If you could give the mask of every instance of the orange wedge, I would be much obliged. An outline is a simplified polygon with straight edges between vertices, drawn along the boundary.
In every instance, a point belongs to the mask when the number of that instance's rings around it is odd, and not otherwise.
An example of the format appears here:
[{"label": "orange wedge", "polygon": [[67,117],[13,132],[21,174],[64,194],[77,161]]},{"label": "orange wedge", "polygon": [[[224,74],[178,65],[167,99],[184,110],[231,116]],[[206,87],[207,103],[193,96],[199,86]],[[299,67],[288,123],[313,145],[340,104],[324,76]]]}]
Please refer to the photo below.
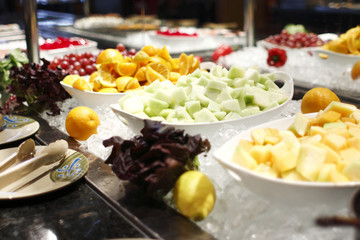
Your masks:
[{"label": "orange wedge", "polygon": [[139,82],[136,78],[132,78],[129,82],[126,87],[126,90],[131,90],[136,89],[140,87],[140,83]]},{"label": "orange wedge", "polygon": [[79,78],[77,79],[73,82],[72,87],[77,88],[75,89],[83,90],[92,91],[92,86],[83,78]]},{"label": "orange wedge", "polygon": [[135,55],[133,59],[133,62],[138,63],[145,63],[149,61],[150,59],[149,55],[144,51],[140,50],[141,51],[138,51]]},{"label": "orange wedge", "polygon": [[189,57],[189,59],[191,55],[192,56],[191,60],[191,64],[189,72],[190,73],[194,72],[196,69],[200,68],[200,63],[198,59],[199,58],[194,57],[192,53]]},{"label": "orange wedge", "polygon": [[178,72],[179,70],[179,58],[173,58],[171,62],[172,70]]},{"label": "orange wedge", "polygon": [[120,62],[115,65],[115,71],[121,76],[133,76],[135,73],[137,69],[137,64],[132,62]]},{"label": "orange wedge", "polygon": [[148,82],[150,83],[156,80],[158,80],[163,81],[167,79],[168,78],[166,78],[161,74],[153,69],[149,64],[146,68],[146,77]]},{"label": "orange wedge", "polygon": [[173,82],[176,82],[181,75],[179,74],[181,73],[175,72],[170,72],[170,75],[169,80]]},{"label": "orange wedge", "polygon": [[185,75],[189,73],[190,65],[188,56],[184,53],[181,53],[180,57],[179,58],[179,72],[181,75]]},{"label": "orange wedge", "polygon": [[157,62],[167,66],[170,71],[172,68],[171,62],[168,61],[162,57],[158,56],[154,56],[150,57],[150,62]]},{"label": "orange wedge", "polygon": [[147,53],[150,57],[153,56],[158,55],[160,53],[160,49],[157,47],[150,45],[146,45],[148,46],[144,46],[141,50]]},{"label": "orange wedge", "polygon": [[99,90],[99,92],[104,93],[119,93],[117,89],[115,88],[103,88]]},{"label": "orange wedge", "polygon": [[134,77],[138,79],[139,82],[142,82],[147,80],[146,75],[146,68],[145,66],[140,68],[139,68],[136,73]]},{"label": "orange wedge", "polygon": [[167,49],[166,46],[162,46],[164,47],[160,50],[159,56],[163,58],[169,62],[171,62],[172,58]]},{"label": "orange wedge", "polygon": [[102,86],[106,88],[108,87],[113,88],[117,87],[116,86],[115,80],[116,80],[111,73],[106,71],[102,71],[100,68],[98,72],[98,76],[97,78]]},{"label": "orange wedge", "polygon": [[122,92],[126,90],[127,86],[133,78],[128,76],[124,76],[126,77],[120,77],[116,79],[116,86],[119,92]]},{"label": "orange wedge", "polygon": [[158,73],[162,75],[165,79],[169,79],[170,70],[169,69],[166,65],[160,63],[154,62],[147,65],[148,66],[150,67]]}]

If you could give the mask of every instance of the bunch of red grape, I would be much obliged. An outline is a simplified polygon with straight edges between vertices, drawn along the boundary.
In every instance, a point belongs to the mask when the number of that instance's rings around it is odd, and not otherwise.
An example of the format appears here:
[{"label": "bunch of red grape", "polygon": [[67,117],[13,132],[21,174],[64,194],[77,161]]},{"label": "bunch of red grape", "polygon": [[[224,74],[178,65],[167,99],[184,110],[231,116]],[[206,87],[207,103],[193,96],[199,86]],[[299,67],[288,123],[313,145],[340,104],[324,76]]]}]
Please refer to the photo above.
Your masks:
[{"label": "bunch of red grape", "polygon": [[97,56],[89,52],[84,52],[86,53],[72,53],[68,54],[63,57],[55,57],[51,62],[49,66],[49,68],[54,70],[58,67],[64,70],[68,73],[70,74],[83,76],[88,75],[90,75],[97,70],[96,67],[96,60]]},{"label": "bunch of red grape", "polygon": [[137,52],[136,49],[132,48],[128,50],[124,44],[122,43],[118,43],[116,47],[116,48],[124,57],[126,56],[130,57],[134,56]]},{"label": "bunch of red grape", "polygon": [[284,46],[292,48],[312,47],[316,47],[321,46],[325,44],[325,42],[319,38],[317,34],[313,33],[300,33],[298,32],[293,34],[289,34],[286,30],[282,30],[281,34],[272,35],[265,39],[265,41],[276,45]]}]

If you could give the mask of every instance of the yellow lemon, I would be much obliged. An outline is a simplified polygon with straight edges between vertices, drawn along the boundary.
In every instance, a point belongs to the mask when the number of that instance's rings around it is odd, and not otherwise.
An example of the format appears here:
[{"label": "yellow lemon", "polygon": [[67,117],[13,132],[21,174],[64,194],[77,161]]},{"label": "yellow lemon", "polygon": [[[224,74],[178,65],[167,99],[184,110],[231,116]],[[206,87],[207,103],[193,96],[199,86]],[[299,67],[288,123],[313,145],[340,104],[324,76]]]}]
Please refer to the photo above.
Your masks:
[{"label": "yellow lemon", "polygon": [[333,101],[341,101],[338,97],[334,92],[327,88],[321,87],[315,87],[317,88],[313,88],[306,92],[302,99],[301,106],[301,112],[304,113],[308,113],[317,112],[321,110],[323,110]]},{"label": "yellow lemon", "polygon": [[150,58],[148,54],[145,52],[141,50],[139,51],[135,54],[135,55],[133,59],[133,62],[137,63],[141,63],[148,62]]},{"label": "yellow lemon", "polygon": [[92,91],[92,86],[83,78],[79,78],[77,79],[73,82],[72,87],[77,89],[82,90]]},{"label": "yellow lemon", "polygon": [[102,51],[98,56],[96,60],[96,64],[103,64],[110,63],[119,62],[123,61],[123,57],[121,53],[118,50],[109,48]]},{"label": "yellow lemon", "polygon": [[141,50],[148,54],[150,57],[153,56],[158,55],[160,53],[160,49],[157,47],[151,45],[147,45],[145,46],[144,46]]},{"label": "yellow lemon", "polygon": [[178,210],[185,216],[195,221],[200,221],[207,217],[212,210],[216,201],[216,195],[214,186],[212,182],[206,175],[199,171],[185,171],[178,179],[173,190],[173,196],[175,205]]},{"label": "yellow lemon", "polygon": [[166,65],[156,62],[152,62],[154,63],[148,63],[150,64],[146,65],[154,70],[158,73],[162,75],[165,79],[169,79],[170,70],[169,69]]},{"label": "yellow lemon", "polygon": [[137,89],[140,88],[140,84],[138,80],[136,78],[132,78],[129,83],[128,83],[126,87],[126,91],[131,90]]},{"label": "yellow lemon", "polygon": [[180,73],[176,72],[170,72],[170,75],[169,80],[173,82],[176,82],[179,78],[181,76]]},{"label": "yellow lemon", "polygon": [[189,73],[190,65],[188,56],[184,53],[181,53],[180,57],[179,58],[179,72],[181,75],[185,75]]},{"label": "yellow lemon", "polygon": [[66,84],[72,86],[75,80],[76,80],[81,77],[79,76],[81,75],[68,75],[61,81]]},{"label": "yellow lemon", "polygon": [[145,66],[140,68],[139,68],[136,73],[134,77],[138,79],[139,82],[142,82],[147,80],[146,77],[146,68]]},{"label": "yellow lemon", "polygon": [[163,58],[169,62],[171,62],[172,58],[167,49],[166,46],[162,46],[164,47],[160,50],[159,56]]},{"label": "yellow lemon", "polygon": [[111,73],[106,71],[102,71],[100,68],[98,71],[98,75],[96,79],[98,79],[100,83],[103,87],[110,87],[114,88],[116,87],[116,83],[115,80],[116,80]]},{"label": "yellow lemon", "polygon": [[77,140],[84,141],[88,139],[92,135],[97,133],[97,129],[100,124],[100,120],[99,117],[95,111],[88,107],[81,106],[72,109],[68,114],[65,121],[65,126],[67,131],[70,136]]}]

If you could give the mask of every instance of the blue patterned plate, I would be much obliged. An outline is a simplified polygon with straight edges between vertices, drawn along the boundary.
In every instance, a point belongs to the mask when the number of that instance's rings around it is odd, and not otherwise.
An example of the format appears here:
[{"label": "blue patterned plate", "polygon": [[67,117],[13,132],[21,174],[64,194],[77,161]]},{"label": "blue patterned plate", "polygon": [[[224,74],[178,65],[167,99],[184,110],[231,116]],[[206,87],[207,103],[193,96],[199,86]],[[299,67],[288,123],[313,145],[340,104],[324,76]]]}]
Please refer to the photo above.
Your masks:
[{"label": "blue patterned plate", "polygon": [[35,120],[31,118],[22,116],[14,115],[4,115],[4,120],[3,124],[0,128],[0,144],[4,144],[12,142],[28,137],[37,132],[40,126],[38,122]]},{"label": "blue patterned plate", "polygon": [[[73,183],[83,177],[87,173],[89,166],[88,159],[82,154],[69,148],[65,160],[60,163],[57,162],[49,166],[43,166],[34,171],[29,174],[5,187],[4,189],[0,190],[0,199],[16,199],[30,197],[54,191],[60,189]],[[0,162],[7,157],[16,152],[17,148],[7,148],[9,149],[0,150]],[[46,146],[36,146],[36,153],[39,154]]]}]

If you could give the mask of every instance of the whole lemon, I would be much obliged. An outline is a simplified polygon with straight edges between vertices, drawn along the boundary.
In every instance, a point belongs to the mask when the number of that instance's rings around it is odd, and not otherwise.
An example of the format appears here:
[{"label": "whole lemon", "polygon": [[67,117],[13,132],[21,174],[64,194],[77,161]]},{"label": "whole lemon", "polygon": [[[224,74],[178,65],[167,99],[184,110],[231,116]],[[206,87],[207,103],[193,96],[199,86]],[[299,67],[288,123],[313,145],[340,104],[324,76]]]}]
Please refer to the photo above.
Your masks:
[{"label": "whole lemon", "polygon": [[80,107],[73,108],[68,114],[65,121],[65,126],[68,133],[72,137],[77,140],[84,141],[88,139],[92,135],[97,133],[97,129],[100,124],[100,120],[99,117],[95,111],[88,107],[82,106],[78,106]]},{"label": "whole lemon", "polygon": [[98,56],[96,60],[96,64],[106,64],[110,63],[121,62],[123,61],[123,57],[121,53],[118,50],[109,48],[102,51]]},{"label": "whole lemon", "polygon": [[302,99],[301,106],[301,112],[304,113],[308,113],[317,112],[321,110],[323,110],[333,101],[341,101],[338,97],[334,92],[327,88],[321,87],[315,87],[306,92]]},{"label": "whole lemon", "polygon": [[185,216],[195,221],[200,221],[207,217],[212,210],[214,206],[216,199],[216,195],[214,186],[212,182],[206,175],[199,171],[193,171],[187,171],[180,176],[176,182],[173,192],[174,202],[178,210]]}]

